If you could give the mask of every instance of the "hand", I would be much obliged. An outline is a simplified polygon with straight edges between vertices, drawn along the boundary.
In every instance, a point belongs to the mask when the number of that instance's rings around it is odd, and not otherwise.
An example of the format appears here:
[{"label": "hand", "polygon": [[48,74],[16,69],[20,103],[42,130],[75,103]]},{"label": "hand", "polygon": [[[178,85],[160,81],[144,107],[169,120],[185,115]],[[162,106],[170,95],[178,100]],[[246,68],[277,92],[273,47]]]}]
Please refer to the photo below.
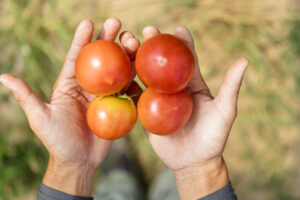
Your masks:
[{"label": "hand", "polygon": [[[45,185],[70,194],[82,196],[91,196],[93,178],[95,170],[103,160],[107,154],[111,146],[112,142],[98,138],[88,128],[85,117],[87,108],[89,103],[94,96],[81,89],[76,80],[75,75],[75,61],[81,49],[92,40],[94,25],[90,20],[85,20],[80,23],[77,29],[71,46],[59,76],[53,89],[53,92],[49,103],[43,102],[38,97],[29,87],[25,82],[9,74],[4,74],[0,76],[0,80],[6,87],[10,89],[25,112],[32,129],[48,150],[50,154],[48,167],[43,180]],[[103,27],[99,34],[98,39],[111,40],[115,39],[121,27],[121,23],[118,19],[110,18],[105,22]],[[129,32],[123,32],[120,37],[121,44],[131,58],[133,57],[139,45],[139,41]]]},{"label": "hand", "polygon": [[[192,97],[194,106],[191,118],[187,125],[180,132],[167,136],[161,136],[149,133],[148,136],[149,140],[154,150],[163,162],[173,171],[175,175],[179,193],[181,199],[196,199],[207,195],[225,186],[228,182],[228,178],[226,166],[222,157],[222,154],[233,123],[237,113],[237,102],[239,90],[242,82],[243,75],[248,65],[247,59],[240,59],[229,69],[221,86],[218,96],[214,99],[202,77],[199,68],[194,46],[193,38],[187,28],[180,26],[175,29],[175,35],[185,41],[193,52],[195,57],[195,73],[187,88]],[[143,33],[144,39],[146,40],[160,33],[155,27],[149,26],[144,28]]]}]

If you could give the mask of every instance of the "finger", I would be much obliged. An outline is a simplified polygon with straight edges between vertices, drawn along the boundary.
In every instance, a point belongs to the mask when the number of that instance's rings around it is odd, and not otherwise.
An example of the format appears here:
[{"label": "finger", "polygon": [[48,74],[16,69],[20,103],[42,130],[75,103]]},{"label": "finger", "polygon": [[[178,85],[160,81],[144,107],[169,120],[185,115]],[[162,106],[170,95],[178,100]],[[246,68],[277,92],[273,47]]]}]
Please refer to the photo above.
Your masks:
[{"label": "finger", "polygon": [[219,107],[223,109],[227,113],[229,114],[236,110],[237,103],[239,91],[242,83],[243,77],[244,74],[248,66],[248,60],[244,58],[243,58],[239,60],[227,71],[227,72],[222,84],[218,95],[216,99],[217,104],[218,103]]},{"label": "finger", "polygon": [[128,31],[124,31],[120,34],[119,39],[121,43],[122,43],[129,39],[130,38],[135,38],[134,34]]},{"label": "finger", "polygon": [[121,21],[117,18],[108,18],[104,23],[104,24],[98,35],[97,39],[100,40],[109,40],[114,41],[117,36],[119,31],[121,27]]},{"label": "finger", "polygon": [[97,155],[96,155],[99,162],[101,163],[105,158],[110,149],[113,142],[112,140],[108,140],[102,139],[98,137],[93,133],[90,133],[94,136],[92,136],[93,140],[93,152],[97,152]]},{"label": "finger", "polygon": [[152,26],[147,26],[143,29],[142,33],[145,41],[146,40],[150,38],[159,34],[160,34],[160,32],[156,27]]},{"label": "finger", "polygon": [[[0,76],[0,82],[8,88],[13,94],[15,98],[18,102],[24,111],[32,128],[35,132],[39,132],[40,131],[35,131],[42,126],[42,122],[46,120],[43,120],[46,116],[48,109],[45,103],[42,101],[40,99],[24,81],[18,78],[8,74],[4,74]],[[39,122],[39,124],[36,123]]]},{"label": "finger", "polygon": [[184,41],[191,50],[194,56],[195,60],[195,69],[194,74],[186,89],[192,94],[197,94],[195,93],[202,94],[209,94],[210,96],[210,92],[209,89],[202,76],[199,68],[197,56],[194,47],[194,41],[192,35],[188,29],[184,26],[178,26],[175,30],[175,35],[179,38]]},{"label": "finger", "polygon": [[58,78],[54,86],[54,91],[62,78],[63,79],[68,78],[66,79],[73,78],[75,75],[75,65],[76,59],[81,49],[87,44],[91,41],[93,35],[94,27],[93,23],[89,20],[83,20],[79,25],[76,30],[72,44],[70,49],[67,55],[65,62]]},{"label": "finger", "polygon": [[131,32],[125,31],[121,33],[119,39],[121,43],[123,48],[124,48],[130,59],[132,59],[134,58],[137,51],[140,45],[140,43],[134,36]]},{"label": "finger", "polygon": [[184,26],[180,26],[176,27],[175,31],[175,35],[185,42],[193,52],[195,51],[194,48],[194,41],[192,36],[189,30]]},{"label": "finger", "polygon": [[134,62],[133,58],[134,58],[138,49],[140,45],[140,43],[134,36],[131,32],[125,31],[120,34],[119,39],[121,43],[122,46],[131,60],[132,60],[131,69],[131,74],[130,79],[128,83],[123,89],[123,91],[127,89],[131,84],[136,75],[135,67],[134,66]]},{"label": "finger", "polygon": [[135,76],[136,78],[135,62],[134,59],[131,63],[131,74],[128,82],[125,87],[120,91],[123,92],[127,91],[127,90],[131,85],[134,80]]}]

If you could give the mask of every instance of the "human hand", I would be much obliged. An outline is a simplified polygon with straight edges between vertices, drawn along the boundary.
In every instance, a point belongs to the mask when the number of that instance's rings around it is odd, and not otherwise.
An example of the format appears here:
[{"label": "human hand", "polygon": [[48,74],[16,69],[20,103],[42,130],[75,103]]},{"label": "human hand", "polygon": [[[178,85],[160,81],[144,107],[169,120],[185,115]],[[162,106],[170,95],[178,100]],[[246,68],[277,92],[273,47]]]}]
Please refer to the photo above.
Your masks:
[{"label": "human hand", "polygon": [[[9,74],[4,74],[0,76],[0,80],[6,87],[10,89],[25,113],[32,129],[45,146],[50,154],[48,167],[43,180],[43,184],[66,193],[81,196],[89,196],[91,195],[94,172],[106,156],[111,146],[111,141],[101,139],[94,135],[89,129],[86,122],[86,111],[89,103],[94,96],[86,92],[78,85],[75,75],[75,61],[81,49],[91,41],[94,30],[94,26],[92,22],[88,20],[84,20],[80,24],[77,29],[71,46],[59,76],[53,88],[53,92],[49,103],[43,102],[39,98],[24,81]],[[114,41],[121,27],[121,22],[115,18],[109,18],[105,23],[98,36],[98,39],[110,40]],[[129,32],[124,32],[119,36],[123,47],[132,59],[139,45],[139,41]]]},{"label": "human hand", "polygon": [[[228,71],[222,84],[219,92],[216,98],[212,96],[209,89],[203,79],[200,72],[194,47],[194,43],[191,34],[186,27],[180,26],[175,29],[175,35],[185,41],[193,52],[195,57],[195,73],[187,88],[193,99],[193,112],[190,120],[186,126],[179,132],[168,136],[159,136],[148,132],[148,138],[154,150],[159,157],[175,174],[178,190],[181,199],[197,199],[207,195],[225,186],[228,182],[228,176],[226,166],[222,156],[230,131],[237,114],[237,102],[239,90],[242,83],[243,76],[249,62],[245,59],[241,59],[234,64]],[[149,26],[144,28],[143,33],[144,39],[146,40],[160,33],[155,27]]]}]

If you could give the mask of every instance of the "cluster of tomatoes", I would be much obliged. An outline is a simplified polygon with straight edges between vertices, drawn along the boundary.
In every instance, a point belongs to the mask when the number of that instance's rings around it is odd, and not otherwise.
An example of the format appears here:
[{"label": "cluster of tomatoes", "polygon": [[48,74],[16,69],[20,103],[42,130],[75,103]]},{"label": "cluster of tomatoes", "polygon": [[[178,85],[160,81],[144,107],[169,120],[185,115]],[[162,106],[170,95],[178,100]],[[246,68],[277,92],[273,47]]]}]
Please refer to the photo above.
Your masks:
[{"label": "cluster of tomatoes", "polygon": [[[141,123],[145,128],[152,133],[160,135],[166,135],[174,133],[180,130],[188,121],[191,115],[193,106],[191,97],[185,88],[192,77],[194,70],[194,58],[191,51],[181,39],[169,34],[160,34],[149,39],[142,44],[137,52],[135,62],[135,68],[138,76],[141,80],[148,88],[143,92],[137,83],[131,80],[132,70],[130,60],[124,50],[116,43],[112,41],[100,40],[92,42],[85,46],[81,51],[76,61],[76,77],[79,84],[86,91],[97,96],[91,102],[87,111],[87,123],[92,132],[101,138],[111,140],[119,138],[125,135],[134,127],[138,115]],[[137,110],[135,104],[138,100],[137,106]]]},{"label": "cluster of tomatoes", "polygon": [[148,88],[142,93],[138,103],[138,113],[140,121],[144,128],[152,133],[160,135],[166,135],[174,133],[180,130],[188,121],[191,115],[193,106],[191,97],[188,92],[184,89],[192,77],[194,70],[194,58],[191,51],[181,39],[169,34],[160,34],[145,41],[139,49],[136,56],[136,71],[139,77]]}]

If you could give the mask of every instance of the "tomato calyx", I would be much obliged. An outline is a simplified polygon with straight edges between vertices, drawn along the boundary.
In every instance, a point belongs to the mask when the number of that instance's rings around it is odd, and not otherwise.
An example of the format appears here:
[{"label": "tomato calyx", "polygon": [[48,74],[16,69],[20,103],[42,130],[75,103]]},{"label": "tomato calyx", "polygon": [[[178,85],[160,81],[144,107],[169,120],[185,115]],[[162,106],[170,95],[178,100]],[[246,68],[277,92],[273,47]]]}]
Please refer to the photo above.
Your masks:
[{"label": "tomato calyx", "polygon": [[130,98],[132,98],[140,95],[140,93],[136,93],[136,94],[129,95]]},{"label": "tomato calyx", "polygon": [[119,92],[117,93],[116,93],[113,95],[112,96],[122,99],[131,101],[134,105],[134,101],[132,99],[133,95],[128,96],[127,94],[122,94]]}]

